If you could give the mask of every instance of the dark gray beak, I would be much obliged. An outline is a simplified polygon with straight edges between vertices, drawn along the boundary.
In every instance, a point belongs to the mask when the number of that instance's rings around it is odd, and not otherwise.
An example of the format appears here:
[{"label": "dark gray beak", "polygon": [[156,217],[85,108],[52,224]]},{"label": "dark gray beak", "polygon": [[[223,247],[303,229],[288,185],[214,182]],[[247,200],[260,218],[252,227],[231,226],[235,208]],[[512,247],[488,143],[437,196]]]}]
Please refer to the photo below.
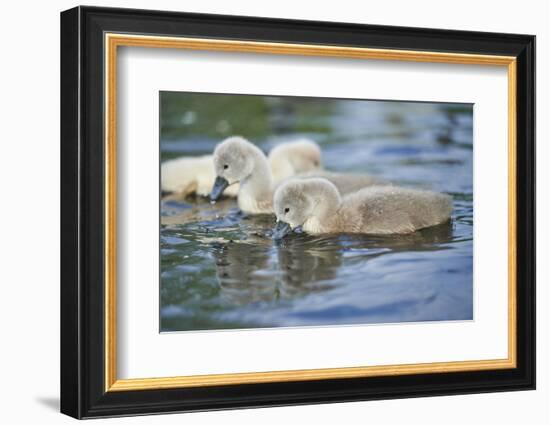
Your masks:
[{"label": "dark gray beak", "polygon": [[229,183],[225,178],[218,176],[216,178],[210,194],[210,200],[213,201],[217,201],[224,191],[229,185]]},{"label": "dark gray beak", "polygon": [[273,239],[281,239],[291,232],[292,230],[291,226],[287,223],[282,221],[278,221],[272,235]]}]

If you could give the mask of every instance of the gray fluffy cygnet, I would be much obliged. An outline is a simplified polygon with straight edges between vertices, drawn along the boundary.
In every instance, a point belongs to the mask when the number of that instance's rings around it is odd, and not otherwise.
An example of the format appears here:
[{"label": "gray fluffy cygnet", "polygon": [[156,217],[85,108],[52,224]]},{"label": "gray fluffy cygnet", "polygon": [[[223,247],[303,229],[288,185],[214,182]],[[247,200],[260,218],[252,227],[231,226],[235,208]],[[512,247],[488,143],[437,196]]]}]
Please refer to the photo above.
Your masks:
[{"label": "gray fluffy cygnet", "polygon": [[340,233],[390,234],[404,234],[449,221],[452,210],[452,199],[449,195],[430,191],[412,189],[394,186],[371,186],[342,197],[334,184],[324,178],[310,178],[312,179],[290,180],[280,185],[274,193],[274,207],[278,222],[274,234],[274,238],[281,238],[300,225],[304,231],[311,234]]}]

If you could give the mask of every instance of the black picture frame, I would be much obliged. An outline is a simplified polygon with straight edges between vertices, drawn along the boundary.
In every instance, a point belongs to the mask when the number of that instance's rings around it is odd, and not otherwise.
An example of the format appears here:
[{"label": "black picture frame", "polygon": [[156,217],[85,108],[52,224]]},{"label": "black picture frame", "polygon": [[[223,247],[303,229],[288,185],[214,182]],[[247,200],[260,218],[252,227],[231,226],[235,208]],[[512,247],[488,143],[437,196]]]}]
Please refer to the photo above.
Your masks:
[{"label": "black picture frame", "polygon": [[[320,403],[535,389],[535,36],[525,35],[396,27],[138,10],[88,7],[77,7],[61,13],[61,413],[80,418]],[[287,382],[132,391],[105,392],[104,293],[104,159],[104,36],[105,32],[131,33],[241,40],[255,40],[279,43],[300,43],[392,49],[516,56],[517,62],[517,368],[511,369]]]}]

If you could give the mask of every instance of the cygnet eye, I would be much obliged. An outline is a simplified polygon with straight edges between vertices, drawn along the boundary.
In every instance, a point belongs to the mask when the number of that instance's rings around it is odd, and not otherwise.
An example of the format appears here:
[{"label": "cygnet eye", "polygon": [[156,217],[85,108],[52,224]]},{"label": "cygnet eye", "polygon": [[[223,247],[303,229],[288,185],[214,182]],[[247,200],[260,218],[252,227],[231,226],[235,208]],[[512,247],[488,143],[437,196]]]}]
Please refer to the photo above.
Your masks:
[{"label": "cygnet eye", "polygon": [[226,164],[222,167],[225,169],[228,169],[229,167],[230,166]]},{"label": "cygnet eye", "polygon": [[287,206],[284,211],[285,213],[285,214],[289,212],[289,210],[290,210]]}]

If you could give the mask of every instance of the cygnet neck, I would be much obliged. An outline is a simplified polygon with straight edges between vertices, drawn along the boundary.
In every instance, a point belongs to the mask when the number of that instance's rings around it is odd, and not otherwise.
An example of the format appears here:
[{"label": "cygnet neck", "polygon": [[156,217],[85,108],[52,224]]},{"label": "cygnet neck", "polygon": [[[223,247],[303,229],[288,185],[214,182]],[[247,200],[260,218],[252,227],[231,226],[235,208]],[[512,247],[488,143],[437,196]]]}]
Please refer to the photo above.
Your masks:
[{"label": "cygnet neck", "polygon": [[250,157],[253,162],[252,172],[244,179],[240,183],[239,197],[245,196],[260,202],[270,202],[272,197],[272,178],[270,168],[267,159],[262,151],[255,146],[250,148]]},{"label": "cygnet neck", "polygon": [[276,182],[282,181],[284,179],[293,176],[296,172],[290,161],[286,158],[282,157],[284,156],[278,153],[272,157],[268,157],[268,163],[271,173],[273,181]]},{"label": "cygnet neck", "polygon": [[333,219],[342,202],[342,199],[338,191],[334,185],[324,180],[318,180],[320,181],[315,181],[308,185],[307,191],[313,200],[314,203],[313,214],[320,222],[328,223]]}]

